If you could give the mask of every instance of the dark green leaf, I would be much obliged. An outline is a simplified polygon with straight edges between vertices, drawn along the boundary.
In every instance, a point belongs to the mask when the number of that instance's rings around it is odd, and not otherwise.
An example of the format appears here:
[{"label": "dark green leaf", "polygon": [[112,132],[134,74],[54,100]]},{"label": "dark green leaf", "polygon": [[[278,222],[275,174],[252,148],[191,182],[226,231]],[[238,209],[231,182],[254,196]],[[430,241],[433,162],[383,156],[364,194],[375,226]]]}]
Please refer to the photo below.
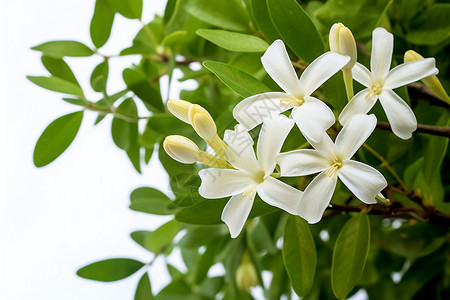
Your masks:
[{"label": "dark green leaf", "polygon": [[199,224],[204,225],[213,224],[217,224],[221,223],[221,216],[223,208],[228,200],[229,199],[215,199],[213,200],[205,200],[198,203],[190,207],[185,208],[180,210],[175,213],[175,217],[178,221],[190,224]]},{"label": "dark green leaf", "polygon": [[408,166],[405,170],[404,175],[404,181],[407,186],[410,187],[413,185],[419,173],[422,169],[423,167],[424,159],[425,158],[421,157],[413,163]]},{"label": "dark green leaf", "polygon": [[333,253],[331,275],[332,288],[335,295],[338,299],[345,299],[348,294],[353,289],[362,273],[364,268],[368,253],[370,241],[370,225],[368,217],[366,213],[361,213],[351,218],[343,227],[336,241]]},{"label": "dark green leaf", "polygon": [[251,8],[253,17],[257,26],[262,32],[267,39],[272,42],[279,38],[279,34],[272,21],[269,13],[266,0],[250,0]]},{"label": "dark green leaf", "polygon": [[211,225],[207,226],[203,225],[199,226],[193,226],[191,225],[186,233],[180,240],[178,243],[179,246],[183,248],[194,248],[196,249],[209,243],[221,235],[227,233],[222,225]]},{"label": "dark green leaf", "polygon": [[88,47],[82,43],[76,41],[62,40],[60,41],[52,41],[48,42],[32,47],[33,50],[41,51],[44,55],[59,58],[66,56],[73,57],[77,57],[90,56],[95,53]]},{"label": "dark green leaf", "polygon": [[90,25],[90,33],[91,39],[95,47],[99,48],[103,46],[108,40],[110,36],[112,26],[114,20],[115,12],[110,5],[109,0],[96,0],[94,12]]},{"label": "dark green leaf", "polygon": [[136,94],[144,103],[149,110],[155,111],[164,111],[164,107],[159,89],[149,82],[149,80],[144,73],[137,70],[131,69],[125,69],[123,72],[123,78],[128,88]]},{"label": "dark green leaf", "polygon": [[65,80],[57,77],[33,76],[27,76],[27,79],[39,86],[45,89],[66,94],[74,95],[79,96],[84,96],[80,86],[70,81]]},{"label": "dark green leaf", "polygon": [[347,97],[346,95],[342,72],[338,72],[323,84],[323,90],[327,100],[337,111],[341,111],[347,103]]},{"label": "dark green leaf", "polygon": [[214,259],[218,251],[222,249],[219,248],[222,247],[221,243],[218,241],[214,241],[206,247],[206,249],[202,255],[200,256],[195,273],[194,280],[195,284],[200,284],[206,277],[209,270],[214,263]]},{"label": "dark green leaf", "polygon": [[158,215],[169,215],[173,213],[173,211],[171,208],[173,205],[172,201],[162,192],[153,188],[147,187],[143,187],[135,190],[131,193],[130,198],[131,203],[130,205],[130,209],[137,211]]},{"label": "dark green leaf", "polygon": [[235,92],[245,98],[253,95],[270,91],[270,89],[258,80],[249,74],[242,71],[230,65],[224,63],[212,61],[204,61],[203,65],[212,72],[226,85]]},{"label": "dark green leaf", "polygon": [[274,24],[283,40],[292,50],[298,57],[308,62],[312,61],[324,52],[324,43],[317,29],[309,17],[299,4],[294,0],[267,0],[268,8],[273,24]]},{"label": "dark green leaf", "polygon": [[109,69],[109,65],[107,61],[104,61],[95,67],[91,75],[90,80],[91,85],[94,90],[94,91],[99,92],[106,91],[106,87],[108,76]]},{"label": "dark green leaf", "polygon": [[161,290],[155,298],[157,300],[199,300],[198,296],[193,295],[191,288],[182,278],[178,278],[178,279],[173,281]]},{"label": "dark green leaf", "polygon": [[306,294],[311,287],[313,283],[317,260],[315,244],[307,222],[298,216],[289,216],[285,228],[283,240],[283,260],[293,288],[297,295],[301,297]]},{"label": "dark green leaf", "polygon": [[41,59],[43,64],[48,71],[54,76],[65,80],[73,83],[79,86],[79,85],[72,71],[62,58],[57,58],[49,57],[44,55]]},{"label": "dark green leaf", "polygon": [[143,5],[143,0],[125,0],[127,1],[119,0],[108,0],[110,5],[114,10],[122,15],[127,18],[132,19],[140,19],[141,17]]},{"label": "dark green leaf", "polygon": [[83,116],[83,111],[79,111],[61,117],[53,121],[44,131],[38,140],[35,147],[33,157],[34,164],[38,167],[42,167],[52,162],[69,147],[76,135],[80,127]]},{"label": "dark green leaf", "polygon": [[88,265],[82,268],[77,271],[77,275],[83,278],[99,281],[109,282],[118,280],[123,279],[133,274],[143,267],[144,263],[138,261],[133,259],[123,258],[117,258],[113,259],[109,259],[96,262]]},{"label": "dark green leaf", "polygon": [[410,25],[410,29],[406,35],[406,39],[410,42],[419,45],[436,45],[446,40],[450,37],[450,22],[447,21],[450,19],[450,4],[446,3],[436,3],[429,6],[429,8],[423,11],[418,17],[413,19]]},{"label": "dark green leaf", "polygon": [[141,278],[136,289],[134,300],[149,300],[154,299],[149,278],[147,271]]},{"label": "dark green leaf", "polygon": [[221,47],[227,50],[241,52],[264,52],[269,45],[263,40],[253,35],[244,34],[222,30],[208,29],[199,29],[196,33],[200,36]]},{"label": "dark green leaf", "polygon": [[[116,145],[120,148],[126,151],[130,149],[132,143],[137,143],[138,131],[138,126],[137,122],[126,121],[117,117],[113,119],[111,129],[113,139]],[[117,111],[124,114],[128,116],[137,117],[137,108],[132,98],[128,98],[121,103],[117,109]]]}]

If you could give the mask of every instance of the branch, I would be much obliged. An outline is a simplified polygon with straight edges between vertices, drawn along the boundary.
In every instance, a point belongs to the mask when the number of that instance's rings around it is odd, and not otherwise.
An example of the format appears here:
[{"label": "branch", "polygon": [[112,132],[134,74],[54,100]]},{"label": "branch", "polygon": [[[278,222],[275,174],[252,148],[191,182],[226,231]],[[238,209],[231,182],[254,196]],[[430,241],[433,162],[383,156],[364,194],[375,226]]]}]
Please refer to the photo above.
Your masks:
[{"label": "branch", "polygon": [[409,94],[415,98],[419,98],[425,100],[429,103],[433,105],[440,106],[445,108],[450,109],[450,104],[442,100],[435,95],[428,87],[423,84],[419,83],[412,83],[407,85]]},{"label": "branch", "polygon": [[[418,123],[416,132],[423,133],[450,138],[450,127],[444,126],[435,126],[423,124],[419,124]],[[389,123],[385,122],[377,122],[377,128],[384,130],[391,130],[391,127]]]}]

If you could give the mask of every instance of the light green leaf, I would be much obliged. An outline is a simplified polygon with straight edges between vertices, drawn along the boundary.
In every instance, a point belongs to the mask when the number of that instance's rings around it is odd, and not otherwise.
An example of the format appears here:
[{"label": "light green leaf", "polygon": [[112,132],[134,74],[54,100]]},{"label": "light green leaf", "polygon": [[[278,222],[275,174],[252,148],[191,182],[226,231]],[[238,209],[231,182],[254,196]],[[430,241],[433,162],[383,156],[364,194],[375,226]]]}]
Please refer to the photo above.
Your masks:
[{"label": "light green leaf", "polygon": [[108,40],[110,36],[111,30],[113,24],[115,13],[110,4],[108,0],[96,0],[94,12],[90,25],[90,33],[91,39],[95,47],[99,48],[103,46]]},{"label": "light green leaf", "polygon": [[162,251],[170,244],[177,234],[181,228],[179,224],[176,220],[171,220],[158,228],[154,231],[147,234],[145,241],[145,248],[155,253],[158,253]]},{"label": "light green leaf", "polygon": [[65,115],[53,121],[44,131],[38,140],[35,147],[33,157],[34,164],[38,167],[42,167],[52,162],[59,156],[69,147],[76,135],[80,127],[83,116],[83,110]]},{"label": "light green leaf", "polygon": [[108,61],[104,61],[96,66],[93,71],[91,75],[90,80],[91,85],[94,90],[94,91],[99,92],[106,91],[106,86],[108,77],[109,67]]},{"label": "light green leaf", "polygon": [[72,71],[65,61],[61,58],[58,58],[50,57],[43,55],[45,56],[42,56],[41,60],[45,68],[54,76],[65,80],[73,83],[78,86],[79,86],[79,84]]},{"label": "light green leaf", "polygon": [[162,42],[163,46],[170,47],[174,46],[181,43],[185,39],[186,39],[188,33],[184,30],[178,30],[180,31],[175,31],[166,36]]},{"label": "light green leaf", "polygon": [[238,94],[245,98],[253,95],[271,91],[268,87],[255,78],[249,74],[242,71],[225,63],[218,62],[212,61],[204,61],[203,65],[212,72],[226,85],[232,90]]},{"label": "light green leaf", "polygon": [[131,193],[130,198],[130,209],[151,214],[160,215],[169,215],[173,213],[173,203],[165,194],[160,191],[153,188],[147,187],[143,187],[135,190]]},{"label": "light green leaf", "polygon": [[123,71],[123,78],[128,88],[136,94],[144,103],[149,110],[154,111],[164,111],[164,107],[159,89],[150,83],[149,80],[144,73],[139,70],[131,69],[128,68]]},{"label": "light green leaf", "polygon": [[436,45],[446,40],[450,37],[450,22],[448,21],[450,18],[450,4],[446,3],[436,3],[431,5],[416,18],[414,18],[409,26],[410,28],[406,35],[407,41],[419,45]]},{"label": "light green leaf", "polygon": [[94,54],[94,51],[82,43],[77,41],[63,40],[58,41],[52,41],[48,42],[32,47],[33,50],[41,51],[44,55],[59,58],[66,56],[71,57],[79,57],[90,56]]},{"label": "light green leaf", "polygon": [[244,34],[222,30],[208,29],[200,29],[196,31],[198,35],[223,48],[227,50],[239,52],[264,52],[269,45],[263,40],[253,35]]},{"label": "light green leaf", "polygon": [[137,286],[134,298],[134,300],[149,300],[154,299],[152,292],[150,280],[147,271],[141,278]]},{"label": "light green leaf", "polygon": [[289,216],[285,228],[283,239],[283,260],[293,288],[297,295],[301,297],[305,295],[312,286],[316,267],[317,257],[314,240],[308,225],[306,221],[297,216]]},{"label": "light green leaf", "polygon": [[133,274],[143,267],[144,263],[138,261],[133,259],[123,258],[114,258],[100,261],[90,264],[82,268],[77,271],[77,275],[83,278],[99,281],[109,282],[123,279]]},{"label": "light green leaf", "polygon": [[215,241],[210,244],[206,247],[206,249],[202,255],[201,255],[196,267],[194,279],[194,283],[196,284],[200,284],[207,276],[207,274],[209,270],[214,263],[214,259],[217,253],[221,250],[223,250],[219,248],[223,246],[221,244],[219,241]]},{"label": "light green leaf", "polygon": [[196,249],[209,243],[221,235],[227,233],[223,229],[225,228],[221,225],[213,225],[203,226],[205,225],[195,226],[191,225],[186,233],[180,240],[177,244],[182,248],[194,248]]},{"label": "light green leaf", "polygon": [[324,53],[324,43],[320,34],[310,18],[299,4],[294,0],[267,0],[270,16],[283,41],[288,45],[297,56],[307,62],[310,62],[319,56]]},{"label": "light green leaf", "polygon": [[122,15],[127,18],[132,19],[140,19],[141,17],[143,5],[143,0],[108,0],[110,5],[114,10]]},{"label": "light green leaf", "polygon": [[368,253],[370,241],[370,226],[369,219],[366,213],[360,213],[360,214],[353,216],[343,227],[336,241],[333,253],[331,275],[332,288],[335,295],[338,299],[345,299],[347,295],[354,287],[357,283],[364,269]]},{"label": "light green leaf", "polygon": [[[131,122],[118,118],[114,118],[112,122],[111,131],[114,143],[120,148],[126,151],[128,151],[133,143],[137,143],[138,133],[138,126],[137,122]],[[123,113],[130,116],[137,116],[137,108],[132,98],[127,98],[121,103],[117,109],[118,112]]]},{"label": "light green leaf", "polygon": [[412,187],[417,177],[423,166],[424,160],[423,156],[408,166],[405,170],[404,175],[404,180],[405,184],[409,187]]},{"label": "light green leaf", "polygon": [[268,40],[272,42],[279,38],[279,34],[272,21],[269,13],[266,0],[251,0],[251,11],[255,22],[257,26]]},{"label": "light green leaf", "polygon": [[35,76],[27,76],[27,79],[39,86],[45,89],[61,93],[73,95],[78,96],[83,96],[83,93],[79,85],[61,78],[57,77]]}]

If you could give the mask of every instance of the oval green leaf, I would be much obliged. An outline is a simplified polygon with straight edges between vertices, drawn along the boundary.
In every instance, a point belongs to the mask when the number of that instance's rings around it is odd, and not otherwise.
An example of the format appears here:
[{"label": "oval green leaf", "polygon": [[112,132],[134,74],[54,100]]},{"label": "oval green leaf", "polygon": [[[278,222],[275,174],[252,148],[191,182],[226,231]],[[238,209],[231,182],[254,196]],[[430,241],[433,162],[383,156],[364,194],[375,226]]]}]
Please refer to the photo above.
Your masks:
[{"label": "oval green leaf", "polygon": [[172,201],[162,192],[153,188],[147,187],[143,187],[135,190],[131,193],[130,198],[131,202],[130,209],[151,214],[160,215],[169,215],[173,213],[172,209],[173,205]]},{"label": "oval green leaf", "polygon": [[143,5],[143,0],[108,0],[113,9],[125,17],[131,19],[140,19],[141,17]]},{"label": "oval green leaf", "polygon": [[108,78],[109,68],[109,66],[108,61],[103,61],[95,67],[91,75],[90,80],[91,85],[94,91],[99,92],[106,91],[106,86]]},{"label": "oval green leaf", "polygon": [[150,280],[147,271],[141,278],[137,286],[134,298],[134,300],[149,300],[154,299],[152,292]]},{"label": "oval green leaf", "polygon": [[91,39],[95,47],[99,48],[103,46],[108,40],[110,36],[111,30],[113,24],[115,13],[110,4],[108,0],[96,0],[94,12],[90,25],[90,33]]},{"label": "oval green leaf", "polygon": [[114,258],[100,261],[90,264],[82,268],[77,271],[77,275],[83,278],[93,280],[107,282],[115,281],[123,279],[133,274],[143,267],[144,263],[137,261],[133,259],[123,258]]},{"label": "oval green leaf", "polygon": [[154,85],[150,84],[149,80],[144,73],[139,70],[129,69],[125,69],[123,72],[123,78],[128,88],[136,94],[144,103],[149,110],[154,111],[164,111],[164,107],[159,89],[157,89]]},{"label": "oval green leaf", "polygon": [[76,135],[80,127],[83,116],[83,111],[78,111],[61,117],[53,121],[44,131],[38,140],[34,149],[33,160],[36,167],[42,167],[52,162],[66,150],[72,142]]},{"label": "oval green leaf", "polygon": [[332,288],[335,295],[338,299],[344,299],[347,295],[355,286],[364,269],[369,249],[370,239],[370,226],[369,219],[366,213],[361,213],[349,219],[342,229],[336,241],[333,253],[331,275]]},{"label": "oval green leaf", "polygon": [[198,35],[223,48],[227,50],[239,52],[264,52],[269,45],[263,40],[258,37],[251,35],[233,32],[223,30],[207,29],[200,29],[196,31],[197,35]]},{"label": "oval green leaf", "polygon": [[78,81],[77,81],[75,76],[70,68],[65,61],[61,58],[56,58],[50,57],[43,55],[45,56],[42,56],[41,60],[45,68],[54,76],[65,80],[74,83],[74,84],[79,86]]},{"label": "oval green leaf", "polygon": [[[117,117],[112,120],[111,131],[113,140],[116,145],[120,148],[126,151],[130,149],[132,144],[137,143],[138,135],[138,126],[137,122],[130,122]],[[117,109],[120,113],[128,116],[135,117],[137,116],[137,108],[135,103],[132,98],[127,98],[121,103]]]},{"label": "oval green leaf", "polygon": [[251,11],[255,22],[257,26],[268,40],[272,42],[279,38],[279,34],[272,21],[269,14],[266,0],[250,0],[251,5]]},{"label": "oval green leaf", "polygon": [[297,295],[301,297],[306,294],[313,284],[317,260],[316,250],[314,240],[308,225],[306,221],[299,217],[290,215],[286,223],[283,238],[283,260],[293,288]]},{"label": "oval green leaf", "polygon": [[269,92],[270,90],[268,87],[255,78],[249,74],[242,71],[228,64],[214,61],[204,61],[203,64],[206,68],[212,72],[226,85],[232,90],[244,98],[252,96],[260,93]]},{"label": "oval green leaf", "polygon": [[63,40],[58,41],[52,41],[48,42],[32,47],[33,50],[41,51],[44,55],[59,58],[66,56],[71,57],[79,57],[90,56],[94,54],[94,51],[82,43],[77,41]]},{"label": "oval green leaf", "polygon": [[268,8],[273,24],[274,24],[283,40],[292,50],[298,57],[308,62],[312,61],[324,52],[325,46],[322,38],[314,24],[300,5],[294,0],[267,0]]},{"label": "oval green leaf", "polygon": [[83,92],[79,85],[61,78],[50,76],[52,77],[40,76],[27,76],[27,79],[39,86],[45,89],[61,93],[79,96],[83,96]]}]

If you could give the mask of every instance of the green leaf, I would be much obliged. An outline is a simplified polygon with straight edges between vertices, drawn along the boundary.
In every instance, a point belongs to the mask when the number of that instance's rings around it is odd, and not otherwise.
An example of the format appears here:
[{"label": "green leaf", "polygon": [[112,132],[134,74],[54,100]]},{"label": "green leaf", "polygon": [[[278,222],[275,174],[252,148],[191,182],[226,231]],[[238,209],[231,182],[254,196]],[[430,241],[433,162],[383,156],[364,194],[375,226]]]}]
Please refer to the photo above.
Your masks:
[{"label": "green leaf", "polygon": [[108,0],[96,0],[94,12],[90,25],[90,33],[91,39],[96,48],[102,47],[108,40],[110,36],[111,30],[113,24],[115,13],[110,4]]},{"label": "green leaf", "polygon": [[149,110],[154,111],[164,111],[164,107],[159,89],[150,83],[149,80],[143,72],[136,70],[127,68],[123,72],[123,78],[128,88],[136,94],[144,103]]},{"label": "green leaf", "polygon": [[297,56],[307,62],[310,62],[319,56],[324,53],[324,43],[320,34],[310,18],[299,4],[294,0],[267,0],[270,16],[282,39],[292,50]]},{"label": "green leaf", "polygon": [[154,299],[152,292],[150,280],[147,271],[141,278],[137,286],[134,298],[134,300],[149,300]]},{"label": "green leaf", "polygon": [[83,110],[65,115],[53,121],[44,131],[38,140],[34,149],[33,160],[36,167],[42,167],[52,162],[59,156],[69,147],[76,135],[80,127],[83,116]]},{"label": "green leaf", "polygon": [[[114,143],[120,148],[126,151],[128,151],[133,143],[137,143],[138,133],[138,126],[137,122],[131,122],[115,117],[112,122],[111,130]],[[132,98],[127,98],[121,103],[117,109],[117,112],[123,113],[130,116],[137,116],[137,108]]]},{"label": "green leaf", "polygon": [[329,79],[323,84],[323,91],[326,97],[326,99],[337,111],[341,111],[347,103],[347,97],[346,95],[342,72],[338,72]]},{"label": "green leaf", "polygon": [[406,168],[404,174],[404,181],[407,186],[410,187],[413,185],[417,177],[423,166],[424,162],[424,158],[420,156],[420,158]]},{"label": "green leaf", "polygon": [[244,34],[222,30],[208,29],[200,29],[196,31],[198,35],[223,48],[227,50],[241,52],[264,52],[269,45],[263,40],[253,35]]},{"label": "green leaf", "polygon": [[94,91],[99,92],[106,91],[106,87],[108,76],[109,69],[109,65],[107,61],[104,61],[95,67],[91,75],[90,80],[91,85],[94,90]]},{"label": "green leaf", "polygon": [[175,31],[166,36],[162,42],[163,46],[167,47],[171,47],[175,46],[185,40],[187,36],[187,31],[183,30],[178,30],[180,31]]},{"label": "green leaf", "polygon": [[152,252],[157,253],[164,251],[164,248],[168,246],[172,241],[178,233],[180,229],[179,223],[175,220],[171,220],[158,228],[154,232],[149,232],[145,240],[145,248]]},{"label": "green leaf", "polygon": [[65,80],[73,83],[78,86],[79,86],[79,84],[72,71],[65,61],[61,58],[56,58],[50,57],[43,55],[45,56],[42,56],[41,60],[45,68],[54,76]]},{"label": "green leaf", "polygon": [[186,3],[185,10],[193,16],[209,24],[222,28],[231,30],[244,32],[249,30],[248,23],[248,18],[243,7],[238,1],[234,0],[222,1],[224,0],[191,0]]},{"label": "green leaf", "polygon": [[191,225],[186,233],[180,240],[177,244],[182,248],[194,248],[196,249],[209,243],[221,235],[227,233],[223,229],[225,228],[221,225],[211,225],[207,226],[203,225],[197,226],[193,226]]},{"label": "green leaf", "polygon": [[96,262],[83,267],[77,271],[77,275],[83,278],[99,281],[109,282],[114,281],[120,280],[132,275],[144,266],[144,263],[138,261],[133,259],[125,258],[115,258],[113,259],[109,259]]},{"label": "green leaf", "polygon": [[218,62],[212,61],[204,61],[203,65],[212,72],[226,85],[232,90],[238,94],[245,98],[253,95],[271,91],[268,87],[255,78],[249,74],[242,71],[225,63]]},{"label": "green leaf", "polygon": [[180,210],[175,213],[175,219],[181,222],[192,224],[202,224],[200,225],[217,224],[222,223],[221,218],[222,211],[228,199],[215,199],[213,200],[205,200],[198,203],[190,207],[185,208]]},{"label": "green leaf", "polygon": [[305,295],[311,287],[313,283],[316,266],[317,258],[316,250],[313,237],[306,221],[297,216],[289,216],[285,228],[283,240],[283,260],[293,288],[297,295],[301,297]]},{"label": "green leaf", "polygon": [[66,56],[73,57],[79,57],[90,56],[94,54],[94,51],[82,43],[76,41],[64,40],[58,41],[52,41],[48,42],[32,47],[33,50],[41,51],[44,55],[59,58]]},{"label": "green leaf", "polygon": [[279,34],[272,21],[269,13],[266,0],[251,0],[251,11],[255,22],[257,26],[262,32],[267,39],[272,42],[279,38]]},{"label": "green leaf", "polygon": [[169,215],[173,213],[173,209],[170,208],[174,206],[173,205],[172,201],[162,192],[153,188],[147,187],[143,187],[135,190],[131,193],[130,198],[131,203],[130,205],[130,209],[151,214],[160,215]]},{"label": "green leaf", "polygon": [[214,263],[214,259],[218,251],[223,249],[219,248],[223,246],[218,242],[220,241],[214,241],[206,247],[206,249],[202,255],[201,255],[195,270],[194,283],[196,284],[200,284],[207,276],[207,274],[211,267]]},{"label": "green leaf", "polygon": [[108,0],[111,6],[114,10],[122,15],[127,18],[132,19],[140,19],[141,17],[143,5],[143,0],[125,0],[127,1],[119,0]]},{"label": "green leaf", "polygon": [[335,295],[338,299],[345,299],[348,293],[353,289],[362,273],[364,268],[368,253],[370,241],[370,225],[368,217],[366,213],[361,213],[351,218],[343,227],[336,241],[333,253],[331,275],[332,288]]},{"label": "green leaf", "polygon": [[450,22],[447,21],[450,19],[450,4],[436,3],[431,5],[417,17],[413,19],[409,26],[410,28],[406,35],[407,41],[419,45],[436,45],[446,40],[450,37]]},{"label": "green leaf", "polygon": [[39,86],[45,89],[61,93],[73,95],[82,97],[83,93],[80,86],[70,81],[65,80],[58,77],[32,76],[27,76],[27,79]]}]

